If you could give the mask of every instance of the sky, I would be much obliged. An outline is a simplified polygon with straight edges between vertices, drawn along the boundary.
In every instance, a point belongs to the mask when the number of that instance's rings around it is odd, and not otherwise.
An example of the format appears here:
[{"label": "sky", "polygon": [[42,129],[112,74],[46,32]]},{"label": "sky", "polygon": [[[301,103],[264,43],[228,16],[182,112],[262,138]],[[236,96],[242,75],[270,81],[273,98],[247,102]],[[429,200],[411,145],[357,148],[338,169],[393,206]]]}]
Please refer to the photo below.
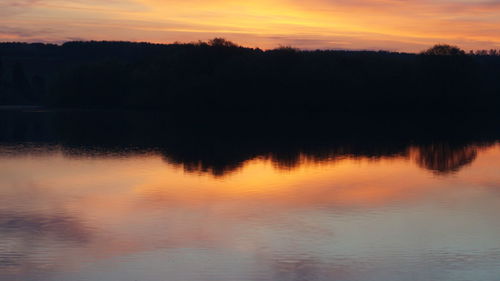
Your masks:
[{"label": "sky", "polygon": [[361,49],[418,52],[438,43],[446,43],[456,45],[466,50],[500,48],[500,0],[283,0],[69,0],[0,0],[0,41],[43,42],[58,43],[75,40],[112,40],[145,41],[161,43],[198,41],[222,37],[248,47],[272,48],[285,45],[303,49]]}]

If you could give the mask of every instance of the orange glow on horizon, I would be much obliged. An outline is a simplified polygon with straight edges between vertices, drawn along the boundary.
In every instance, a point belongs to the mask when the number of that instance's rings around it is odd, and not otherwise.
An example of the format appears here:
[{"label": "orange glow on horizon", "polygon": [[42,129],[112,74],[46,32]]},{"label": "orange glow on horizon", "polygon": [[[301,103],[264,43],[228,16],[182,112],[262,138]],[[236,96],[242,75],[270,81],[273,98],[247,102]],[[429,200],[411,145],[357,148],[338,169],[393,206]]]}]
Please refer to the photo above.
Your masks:
[{"label": "orange glow on horizon", "polygon": [[416,0],[407,1],[363,0],[352,1],[334,0],[313,0],[306,3],[297,0],[247,1],[238,0],[234,1],[222,0],[211,1],[195,0],[128,0],[107,2],[92,0],[84,2],[71,0],[50,0],[30,1],[7,0],[0,2],[0,13],[2,24],[0,31],[0,40],[59,42],[74,40],[116,40],[147,41],[165,43],[176,41],[184,42],[210,39],[214,37],[223,37],[249,47],[272,48],[281,45],[291,45],[299,48],[360,49],[380,49],[417,52],[436,43],[448,43],[457,45],[465,49],[481,49],[500,48],[500,34],[497,29],[500,24],[500,4],[494,2],[466,0],[458,2],[442,0],[432,2]]}]

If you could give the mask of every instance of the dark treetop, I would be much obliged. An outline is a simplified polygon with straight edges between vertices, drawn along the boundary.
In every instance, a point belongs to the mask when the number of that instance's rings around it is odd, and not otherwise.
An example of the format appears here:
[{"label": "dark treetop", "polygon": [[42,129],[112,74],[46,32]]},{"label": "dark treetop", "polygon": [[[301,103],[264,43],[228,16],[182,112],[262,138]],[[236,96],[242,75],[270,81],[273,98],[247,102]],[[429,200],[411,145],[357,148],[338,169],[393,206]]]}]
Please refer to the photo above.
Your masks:
[{"label": "dark treetop", "polygon": [[500,104],[500,57],[497,52],[480,52],[467,54],[458,48],[446,45],[438,45],[420,54],[365,51],[301,51],[288,47],[266,51],[238,46],[223,39],[215,39],[206,43],[174,44],[169,45],[125,42],[69,42],[62,45],[13,43],[0,43],[0,104],[34,104],[58,107],[98,108],[102,109],[119,108],[162,111],[201,112],[205,111],[294,112],[340,112],[347,111],[380,112],[384,111],[415,112],[473,112],[496,111]]}]

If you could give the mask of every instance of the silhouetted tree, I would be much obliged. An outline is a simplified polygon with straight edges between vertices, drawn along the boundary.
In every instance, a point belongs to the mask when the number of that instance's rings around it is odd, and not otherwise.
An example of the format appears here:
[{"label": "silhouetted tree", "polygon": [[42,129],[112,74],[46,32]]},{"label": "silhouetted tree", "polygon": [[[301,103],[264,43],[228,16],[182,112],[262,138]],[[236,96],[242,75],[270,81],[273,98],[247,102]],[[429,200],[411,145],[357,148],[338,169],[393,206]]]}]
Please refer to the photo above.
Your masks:
[{"label": "silhouetted tree", "polygon": [[275,51],[282,52],[296,53],[300,51],[300,50],[291,46],[287,45],[282,45],[284,46],[279,46],[278,48],[274,49]]},{"label": "silhouetted tree", "polygon": [[426,55],[448,56],[450,56],[465,55],[465,51],[464,51],[459,48],[458,47],[445,44],[438,44],[422,52],[421,54]]},{"label": "silhouetted tree", "polygon": [[4,74],[3,61],[2,57],[0,57],[0,87],[2,86],[3,78]]},{"label": "silhouetted tree", "polygon": [[31,87],[30,83],[27,77],[25,69],[21,63],[14,63],[12,70],[11,95],[12,102],[30,103]]},{"label": "silhouetted tree", "polygon": [[5,98],[4,95],[5,88],[4,83],[4,74],[3,61],[1,55],[0,57],[0,104],[3,103]]},{"label": "silhouetted tree", "polygon": [[30,101],[37,103],[41,102],[44,97],[45,99],[46,91],[46,83],[44,77],[40,75],[34,75],[32,79],[32,84],[31,82],[32,88],[32,92],[30,95]]},{"label": "silhouetted tree", "polygon": [[208,45],[215,47],[224,47],[228,48],[235,47],[239,47],[238,45],[224,38],[215,38],[208,41]]},{"label": "silhouetted tree", "polygon": [[2,94],[4,79],[4,71],[3,60],[1,56],[0,57],[0,95]]},{"label": "silhouetted tree", "polygon": [[[210,111],[295,112],[356,111],[434,111],[438,112],[463,111],[495,111],[500,105],[500,56],[464,55],[463,50],[447,45],[437,45],[419,55],[390,52],[318,50],[306,51],[285,47],[265,51],[242,47],[223,38],[216,38],[207,42],[184,44],[159,44],[124,42],[68,42],[61,46],[44,44],[0,43],[0,52],[4,58],[4,67],[11,68],[16,61],[23,62],[24,68],[15,75],[17,83],[9,83],[9,97],[17,96],[14,85],[26,85],[24,97],[30,102],[41,102],[49,105],[100,108],[110,107],[192,112]],[[30,82],[24,77],[33,77]]]},{"label": "silhouetted tree", "polygon": [[27,88],[29,84],[23,65],[21,63],[17,63],[13,66],[12,73],[12,85],[17,89],[25,89]]}]

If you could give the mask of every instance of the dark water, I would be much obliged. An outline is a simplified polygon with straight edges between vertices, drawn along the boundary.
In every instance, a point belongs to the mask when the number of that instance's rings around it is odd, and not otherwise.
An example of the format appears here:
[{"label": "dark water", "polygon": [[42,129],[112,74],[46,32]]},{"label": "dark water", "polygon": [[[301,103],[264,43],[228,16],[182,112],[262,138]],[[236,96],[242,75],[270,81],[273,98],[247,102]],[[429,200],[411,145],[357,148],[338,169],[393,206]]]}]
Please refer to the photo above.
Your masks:
[{"label": "dark water", "polygon": [[418,121],[412,120],[391,121],[341,118],[321,123],[293,119],[240,119],[224,117],[189,121],[156,115],[144,117],[127,114],[28,112],[1,112],[0,177],[0,280],[47,281],[218,280],[399,280],[498,280],[500,273],[500,152],[496,123],[453,119],[459,124],[454,127],[448,119]]}]

